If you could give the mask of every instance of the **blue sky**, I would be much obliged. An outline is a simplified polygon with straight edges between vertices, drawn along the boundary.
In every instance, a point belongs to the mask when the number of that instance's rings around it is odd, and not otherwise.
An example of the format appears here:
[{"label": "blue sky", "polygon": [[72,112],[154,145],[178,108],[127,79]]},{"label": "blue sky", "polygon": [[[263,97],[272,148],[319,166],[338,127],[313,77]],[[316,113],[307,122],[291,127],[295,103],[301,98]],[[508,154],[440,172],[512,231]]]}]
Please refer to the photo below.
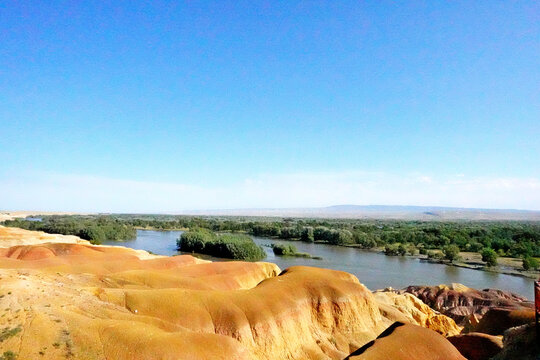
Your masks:
[{"label": "blue sky", "polygon": [[508,2],[468,1],[436,2],[355,1],[121,2],[6,2],[0,6],[0,209],[26,209],[80,211],[172,211],[213,208],[322,206],[343,203],[429,205],[540,209],[540,5],[535,1]]}]

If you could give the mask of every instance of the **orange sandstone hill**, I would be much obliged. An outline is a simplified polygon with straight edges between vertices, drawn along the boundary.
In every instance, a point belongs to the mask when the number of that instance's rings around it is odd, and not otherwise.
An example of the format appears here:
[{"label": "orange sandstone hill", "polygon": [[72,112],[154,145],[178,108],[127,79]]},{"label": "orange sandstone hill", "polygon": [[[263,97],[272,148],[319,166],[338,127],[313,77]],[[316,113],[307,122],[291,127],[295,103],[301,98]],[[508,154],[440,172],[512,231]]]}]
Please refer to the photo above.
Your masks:
[{"label": "orange sandstone hill", "polygon": [[[276,265],[262,262],[209,262],[187,255],[164,257],[121,247],[94,246],[77,238],[58,236],[0,227],[0,357],[15,356],[19,359],[334,359],[342,359],[376,338],[396,321],[411,324],[395,330],[395,334],[374,342],[394,346],[401,341],[426,341],[430,346],[410,346],[400,359],[418,359],[430,352],[442,359],[441,354],[452,354],[449,358],[462,359],[457,351],[443,336],[458,335],[461,330],[452,319],[437,313],[411,294],[372,293],[352,275],[344,272],[299,266],[281,271]],[[381,353],[373,347],[365,353]]]},{"label": "orange sandstone hill", "polygon": [[396,322],[382,333],[377,339],[367,344],[354,352],[345,359],[356,360],[406,360],[410,359],[435,360],[467,360],[449,341],[442,336],[427,329],[415,325]]},{"label": "orange sandstone hill", "polygon": [[16,228],[0,226],[0,248],[4,248],[19,245],[32,245],[42,243],[62,243],[89,244],[89,242],[76,236],[72,236],[55,234],[50,234],[39,231],[32,231]]}]

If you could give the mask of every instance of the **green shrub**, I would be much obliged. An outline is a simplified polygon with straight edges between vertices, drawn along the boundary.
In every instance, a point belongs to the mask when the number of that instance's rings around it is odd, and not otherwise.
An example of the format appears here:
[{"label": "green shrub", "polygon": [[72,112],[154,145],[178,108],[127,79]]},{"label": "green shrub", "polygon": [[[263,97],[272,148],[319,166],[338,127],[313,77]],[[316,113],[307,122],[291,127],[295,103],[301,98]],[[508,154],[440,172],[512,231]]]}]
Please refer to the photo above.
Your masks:
[{"label": "green shrub", "polygon": [[313,242],[314,240],[314,232],[313,227],[304,227],[301,232],[301,240],[307,242]]},{"label": "green shrub", "polygon": [[428,251],[427,254],[429,259],[439,260],[443,260],[445,257],[445,255],[443,253],[434,251]]},{"label": "green shrub", "polygon": [[483,246],[482,244],[478,242],[473,240],[465,245],[465,247],[466,251],[475,252],[481,252],[483,248]]},{"label": "green shrub", "polygon": [[318,240],[327,242],[333,245],[344,245],[352,243],[353,239],[353,234],[348,230],[330,229],[326,227],[320,226],[313,229],[314,236],[314,240]]},{"label": "green shrub", "polygon": [[418,248],[414,245],[414,244],[410,243],[406,245],[406,252],[410,255],[417,255],[419,252]]},{"label": "green shrub", "polygon": [[216,234],[206,229],[197,229],[184,232],[177,241],[177,248],[182,251],[189,252],[196,252],[210,255],[218,257],[235,259],[256,261],[265,258],[266,254],[262,248],[256,245],[250,237],[246,235],[236,234]]},{"label": "green shrub", "polygon": [[524,270],[528,270],[532,269],[535,270],[539,268],[540,266],[540,264],[538,260],[532,257],[527,257],[523,258],[523,268]]},{"label": "green shrub", "polygon": [[290,256],[306,258],[315,259],[322,259],[321,257],[315,256],[310,255],[312,254],[302,252],[298,252],[296,247],[294,245],[290,245],[275,243],[271,245],[271,246],[275,255],[282,256]]},{"label": "green shrub", "polygon": [[385,255],[394,256],[399,255],[399,245],[402,245],[400,244],[387,244],[385,247],[384,251]]},{"label": "green shrub", "polygon": [[376,238],[373,234],[369,234],[361,231],[357,231],[353,232],[353,242],[357,244],[362,248],[366,249],[370,249],[375,247],[378,245],[377,242]]},{"label": "green shrub", "polygon": [[454,261],[458,259],[460,250],[458,246],[451,244],[453,245],[449,245],[445,246],[442,250],[444,255],[444,257],[447,260]]},{"label": "green shrub", "polygon": [[7,339],[14,336],[23,330],[22,329],[20,326],[16,326],[18,327],[9,328],[9,327],[4,328],[0,333],[0,342],[2,342]]},{"label": "green shrub", "polygon": [[283,239],[292,239],[299,238],[301,237],[301,233],[299,229],[295,227],[286,226],[281,229],[279,237]]},{"label": "green shrub", "polygon": [[298,253],[296,248],[294,245],[276,244],[272,244],[272,248],[275,255],[279,255],[292,256],[297,254]]},{"label": "green shrub", "polygon": [[497,260],[498,256],[494,249],[489,248],[485,248],[481,253],[482,257],[482,261],[486,262],[487,266],[491,267],[497,265]]},{"label": "green shrub", "polygon": [[79,236],[84,239],[90,240],[91,242],[92,243],[98,245],[102,243],[107,240],[107,238],[105,232],[103,228],[96,225],[93,225],[83,229],[79,232]]},{"label": "green shrub", "polygon": [[0,355],[0,360],[13,360],[17,359],[17,355],[13,351],[7,350],[9,351],[5,351],[1,357]]},{"label": "green shrub", "polygon": [[204,249],[205,249],[207,243],[215,242],[217,239],[217,235],[209,230],[205,229],[196,229],[182,233],[181,237],[177,241],[177,246],[179,250],[188,252],[192,252],[205,253]]},{"label": "green shrub", "polygon": [[409,244],[395,243],[393,244],[387,244],[385,247],[384,251],[385,255],[395,256],[397,255],[404,256],[408,254],[411,255],[416,255],[418,252],[418,250],[414,244]]}]

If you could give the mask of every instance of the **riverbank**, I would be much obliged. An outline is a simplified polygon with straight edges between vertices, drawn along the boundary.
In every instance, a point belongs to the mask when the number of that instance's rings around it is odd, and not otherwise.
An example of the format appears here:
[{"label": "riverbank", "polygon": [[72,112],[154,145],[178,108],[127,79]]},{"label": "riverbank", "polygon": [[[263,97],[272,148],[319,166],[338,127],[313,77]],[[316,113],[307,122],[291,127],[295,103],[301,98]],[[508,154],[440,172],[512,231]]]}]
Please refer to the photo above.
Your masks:
[{"label": "riverbank", "polygon": [[[457,283],[461,283],[473,288],[497,288],[523,295],[529,298],[533,297],[534,281],[530,278],[498,274],[453,266],[444,266],[421,261],[414,257],[404,256],[382,256],[381,251],[330,245],[323,243],[316,243],[252,236],[256,244],[263,247],[267,253],[267,257],[264,261],[274,263],[283,269],[293,266],[310,266],[333,269],[351,273],[362,279],[369,288],[377,289],[389,287],[402,288],[412,285],[431,285]],[[120,243],[122,246],[150,251],[156,254],[172,256],[184,254],[177,251],[177,239],[181,236],[182,231],[165,231],[137,230],[137,239]],[[276,256],[271,249],[271,244],[277,242],[289,245],[295,245],[299,252],[303,252],[322,257],[322,260],[284,256]],[[221,258],[215,258],[205,255],[197,255],[204,259],[219,262],[228,261]],[[120,245],[112,241],[103,244],[112,245]]]},{"label": "riverbank", "polygon": [[[540,271],[534,270],[525,271],[522,267],[522,259],[518,258],[498,257],[498,266],[494,267],[488,267],[481,259],[481,254],[472,252],[460,252],[460,260],[452,262],[444,260],[429,258],[425,255],[420,254],[414,255],[405,255],[404,257],[415,259],[426,262],[481,271],[522,277],[532,279],[536,279],[540,278]],[[315,241],[312,243],[323,245],[341,247],[353,248],[386,256],[390,256],[384,254],[384,247],[375,247],[370,249],[366,249],[357,244],[337,245],[332,245],[322,241]],[[165,231],[186,231],[189,230],[185,228],[171,229],[161,229],[150,227],[134,227],[138,230]],[[299,239],[283,239],[276,237],[269,237],[269,239],[280,241],[284,241],[303,242]],[[442,250],[431,250],[431,251],[440,253]],[[241,231],[237,233],[247,233]],[[319,257],[313,257],[316,259]]]},{"label": "riverbank", "polygon": [[187,231],[190,229],[188,228],[169,228],[165,229],[157,228],[149,226],[148,227],[134,226],[135,229],[138,230],[160,231]]},{"label": "riverbank", "polygon": [[[411,296],[398,294],[380,294],[376,297],[354,276],[343,272],[312,267],[295,267],[281,269],[274,264],[263,262],[206,262],[187,255],[141,259],[134,250],[123,247],[105,247],[86,244],[45,243],[40,245],[21,245],[0,252],[1,306],[0,359],[74,359],[103,358],[123,360],[157,358],[210,359],[343,359],[353,350],[373,340],[397,320],[405,321],[410,326],[427,332],[419,340],[430,345],[433,355],[442,352],[435,346],[443,340],[452,345],[443,337],[457,335],[461,330],[452,319],[434,311]],[[419,358],[413,348],[411,357]],[[400,349],[400,341],[396,341],[395,348]]]},{"label": "riverbank", "polygon": [[[531,270],[527,271],[523,269],[522,260],[521,258],[500,257],[497,259],[498,265],[495,267],[489,267],[482,261],[482,257],[480,253],[468,252],[459,252],[460,260],[452,262],[448,260],[445,260],[430,258],[426,255],[419,254],[413,255],[405,255],[402,257],[412,258],[431,263],[482,271],[502,274],[523,277],[531,279],[536,279],[540,278],[540,270]],[[372,252],[387,256],[401,256],[399,255],[385,255],[383,247],[377,247],[369,249],[365,249],[357,244],[342,245],[342,246],[352,248],[362,249],[364,251]],[[442,253],[442,251],[437,249],[438,250],[429,250],[436,253]],[[320,241],[315,243],[330,245]],[[341,246],[339,245],[331,245],[334,246]]]},{"label": "riverbank", "polygon": [[522,259],[514,258],[501,257],[497,259],[498,265],[494,267],[488,267],[482,260],[481,254],[469,252],[460,252],[460,260],[452,262],[447,260],[431,259],[424,255],[417,256],[420,260],[433,263],[444,264],[446,265],[488,272],[524,277],[532,279],[538,279],[540,276],[540,271],[534,270],[525,271],[522,267]]}]

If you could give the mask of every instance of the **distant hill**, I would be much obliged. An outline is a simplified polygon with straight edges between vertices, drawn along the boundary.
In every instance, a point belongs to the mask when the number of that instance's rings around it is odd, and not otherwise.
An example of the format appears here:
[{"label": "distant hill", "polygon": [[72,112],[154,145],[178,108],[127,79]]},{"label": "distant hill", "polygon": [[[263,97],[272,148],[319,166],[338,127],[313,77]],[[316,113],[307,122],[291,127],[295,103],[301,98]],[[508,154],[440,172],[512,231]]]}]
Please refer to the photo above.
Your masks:
[{"label": "distant hill", "polygon": [[[172,213],[161,213],[159,214],[226,216],[280,217],[321,218],[364,219],[427,220],[439,221],[456,220],[508,220],[531,221],[540,221],[540,211],[505,209],[453,208],[455,207],[379,205],[359,205],[345,204],[325,207],[307,208],[258,208],[236,209],[189,210]],[[33,215],[89,215],[90,213],[32,211],[0,211],[0,221]],[[99,213],[103,215],[112,213]]]},{"label": "distant hill", "polygon": [[504,209],[486,209],[425,206],[357,205],[336,205],[327,207],[311,208],[289,208],[233,209],[189,211],[181,212],[181,214],[194,215],[252,216],[295,217],[328,218],[377,219],[420,220],[519,220],[540,221],[540,211]]}]

